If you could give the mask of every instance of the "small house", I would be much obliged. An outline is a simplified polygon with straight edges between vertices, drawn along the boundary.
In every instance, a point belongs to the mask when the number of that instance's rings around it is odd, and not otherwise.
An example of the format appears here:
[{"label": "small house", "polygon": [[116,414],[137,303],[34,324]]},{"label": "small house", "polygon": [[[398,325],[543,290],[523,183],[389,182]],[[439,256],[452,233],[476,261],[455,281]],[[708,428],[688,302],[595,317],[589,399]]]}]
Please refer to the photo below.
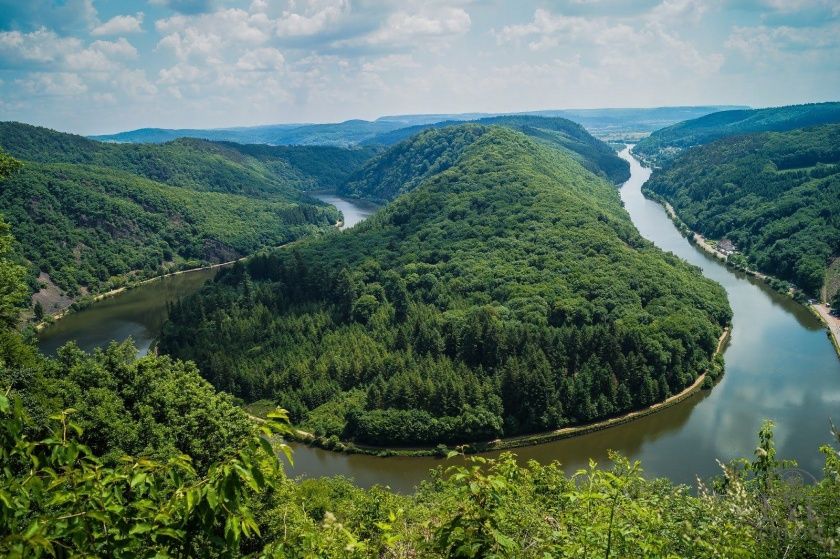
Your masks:
[{"label": "small house", "polygon": [[724,238],[719,241],[717,245],[718,250],[725,255],[729,255],[737,251],[735,244],[730,240]]}]

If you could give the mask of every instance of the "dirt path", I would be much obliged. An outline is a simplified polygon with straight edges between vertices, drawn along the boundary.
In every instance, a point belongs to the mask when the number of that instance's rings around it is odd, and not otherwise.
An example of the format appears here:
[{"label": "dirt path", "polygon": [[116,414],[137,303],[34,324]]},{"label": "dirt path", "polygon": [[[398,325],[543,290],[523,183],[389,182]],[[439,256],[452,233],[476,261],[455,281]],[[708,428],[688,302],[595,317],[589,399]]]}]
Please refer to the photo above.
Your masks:
[{"label": "dirt path", "polygon": [[812,304],[811,307],[820,317],[830,331],[835,349],[840,356],[840,318],[837,317],[830,314],[830,308],[819,302],[818,304]]}]

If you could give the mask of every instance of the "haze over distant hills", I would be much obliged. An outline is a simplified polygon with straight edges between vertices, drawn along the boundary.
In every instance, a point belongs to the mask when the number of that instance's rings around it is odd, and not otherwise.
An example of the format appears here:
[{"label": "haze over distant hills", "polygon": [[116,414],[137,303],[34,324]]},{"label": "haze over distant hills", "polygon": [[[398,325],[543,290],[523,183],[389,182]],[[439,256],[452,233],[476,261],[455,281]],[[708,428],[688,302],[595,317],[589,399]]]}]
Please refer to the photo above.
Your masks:
[{"label": "haze over distant hills", "polygon": [[695,119],[677,123],[654,132],[648,137],[639,142],[633,149],[634,154],[651,164],[663,164],[671,160],[688,148],[709,143],[722,138],[758,132],[782,132],[810,126],[826,124],[840,123],[840,102],[826,102],[743,110],[729,110],[706,115]]},{"label": "haze over distant hills", "polygon": [[596,136],[607,137],[617,134],[648,132],[679,122],[700,117],[718,111],[748,108],[740,106],[712,106],[687,107],[626,108],[547,110],[511,113],[473,113],[398,115],[383,116],[373,121],[351,120],[339,123],[317,124],[283,124],[215,129],[176,129],[148,128],[90,137],[96,140],[123,143],[160,143],[183,137],[189,137],[243,143],[262,143],[274,145],[330,145],[346,147],[364,142],[373,144],[378,135],[407,127],[429,125],[446,121],[466,121],[498,116],[515,115],[562,117],[581,124]]}]

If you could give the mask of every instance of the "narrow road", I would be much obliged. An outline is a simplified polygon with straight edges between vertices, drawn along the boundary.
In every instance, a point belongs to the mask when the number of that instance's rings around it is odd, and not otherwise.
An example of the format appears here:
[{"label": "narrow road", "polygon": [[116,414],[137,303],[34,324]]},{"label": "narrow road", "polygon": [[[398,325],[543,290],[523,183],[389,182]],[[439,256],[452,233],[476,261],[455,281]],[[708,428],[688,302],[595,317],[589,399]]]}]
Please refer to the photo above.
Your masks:
[{"label": "narrow road", "polygon": [[840,319],[836,316],[831,315],[829,307],[822,303],[813,304],[812,307],[820,316],[829,329],[833,338],[835,348],[840,355]]}]

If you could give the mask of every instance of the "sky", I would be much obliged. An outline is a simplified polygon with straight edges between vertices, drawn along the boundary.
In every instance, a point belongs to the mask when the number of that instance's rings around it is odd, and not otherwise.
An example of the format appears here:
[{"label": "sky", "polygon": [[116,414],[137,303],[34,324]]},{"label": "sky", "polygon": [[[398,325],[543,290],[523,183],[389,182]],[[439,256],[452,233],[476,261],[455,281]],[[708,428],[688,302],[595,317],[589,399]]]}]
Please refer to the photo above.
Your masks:
[{"label": "sky", "polygon": [[525,111],[542,109],[730,104],[769,106],[840,99],[840,0],[556,0],[552,2],[481,0],[0,0],[0,120],[15,120],[83,134],[107,133],[143,127],[204,128],[291,122],[332,122],[394,114]]}]

